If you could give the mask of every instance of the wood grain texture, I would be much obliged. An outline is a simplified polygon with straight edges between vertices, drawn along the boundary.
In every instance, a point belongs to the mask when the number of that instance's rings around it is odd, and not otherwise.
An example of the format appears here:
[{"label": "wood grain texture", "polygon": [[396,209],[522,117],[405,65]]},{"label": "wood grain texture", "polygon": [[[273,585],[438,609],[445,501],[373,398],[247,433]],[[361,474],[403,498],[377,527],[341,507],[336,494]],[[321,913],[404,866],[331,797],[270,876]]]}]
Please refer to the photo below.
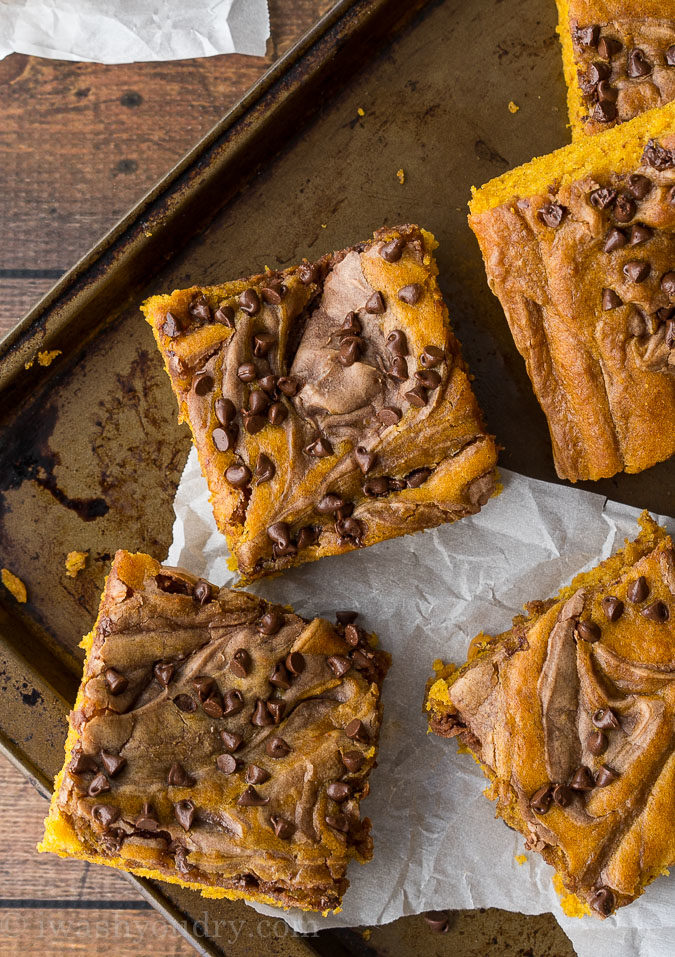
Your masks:
[{"label": "wood grain texture", "polygon": [[0,62],[0,325],[0,335],[9,330],[58,276],[79,259],[115,222],[209,130],[271,64],[331,6],[331,0],[270,0],[271,37],[266,58],[232,55],[185,61],[108,65],[54,61],[14,54]]}]

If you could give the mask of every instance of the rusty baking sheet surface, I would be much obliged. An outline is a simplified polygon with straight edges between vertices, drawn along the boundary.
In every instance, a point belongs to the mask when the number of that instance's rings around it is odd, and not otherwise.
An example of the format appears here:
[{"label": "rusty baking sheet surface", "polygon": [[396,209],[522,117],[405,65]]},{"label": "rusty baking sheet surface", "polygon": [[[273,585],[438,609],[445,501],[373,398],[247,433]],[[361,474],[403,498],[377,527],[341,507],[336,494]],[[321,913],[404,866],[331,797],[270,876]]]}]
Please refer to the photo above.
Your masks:
[{"label": "rusty baking sheet surface", "polygon": [[[441,283],[490,428],[504,447],[501,464],[532,476],[556,482],[547,429],[498,303],[487,287],[478,247],[465,221],[470,187],[568,141],[561,59],[556,37],[554,3],[522,0],[515,18],[512,4],[491,0],[413,3],[396,0],[342,0],[136,210],[43,300],[0,349],[0,561],[28,585],[28,603],[18,606],[3,588],[0,594],[0,744],[43,790],[61,763],[66,711],[74,699],[82,656],[77,644],[91,626],[110,557],[119,546],[164,557],[171,538],[173,497],[189,448],[188,429],[175,427],[176,406],[149,329],[138,312],[139,301],[152,293],[228,279],[269,267],[281,267],[358,241],[384,223],[418,222],[437,234]],[[574,953],[551,916],[477,915],[471,933],[430,938],[417,917],[374,930],[368,942],[354,932],[325,932],[311,939],[275,936],[269,947],[277,954],[419,953],[419,932],[431,954],[478,954],[467,938],[491,929],[538,954]],[[170,886],[134,881],[203,953],[250,954],[251,940],[224,938],[194,921],[243,920],[253,929],[257,917],[242,903],[210,902]],[[675,493],[673,462],[637,474],[585,486],[619,500],[672,515]],[[75,579],[65,576],[65,558],[72,549],[89,553],[86,568]],[[50,366],[23,367],[41,349],[62,350]]]}]

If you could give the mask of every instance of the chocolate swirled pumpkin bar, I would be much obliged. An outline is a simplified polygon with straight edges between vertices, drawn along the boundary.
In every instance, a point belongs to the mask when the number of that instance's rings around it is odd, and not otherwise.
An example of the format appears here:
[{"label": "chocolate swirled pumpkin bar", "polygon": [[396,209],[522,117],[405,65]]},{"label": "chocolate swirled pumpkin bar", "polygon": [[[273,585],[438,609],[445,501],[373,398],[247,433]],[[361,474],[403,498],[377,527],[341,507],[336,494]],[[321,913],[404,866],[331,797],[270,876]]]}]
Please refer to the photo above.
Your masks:
[{"label": "chocolate swirled pumpkin bar", "polygon": [[350,858],[366,861],[373,856],[369,819],[360,819],[359,804],[369,791],[368,777],[375,760],[381,716],[380,689],[390,659],[346,612],[336,627],[321,619],[309,621],[245,592],[219,589],[180,570],[161,566],[149,556],[118,551],[108,577],[94,629],[83,641],[87,654],[81,687],[71,716],[64,766],[58,777],[40,849],[199,889],[207,897],[241,898],[323,912],[337,908],[348,885],[346,874]]},{"label": "chocolate swirled pumpkin bar", "polygon": [[675,864],[675,552],[669,535],[644,513],[638,538],[596,568],[579,575],[554,599],[526,604],[526,615],[515,618],[511,630],[494,638],[480,633],[473,641],[468,662],[458,669],[438,664],[436,680],[431,681],[427,699],[431,730],[442,737],[457,737],[479,763],[491,783],[488,795],[497,802],[496,814],[525,836],[527,849],[539,852],[557,871],[554,881],[567,914],[578,916],[591,912],[603,918],[637,898],[649,883]]},{"label": "chocolate swirled pumpkin bar", "polygon": [[675,99],[675,0],[557,0],[559,15],[558,32],[562,43],[564,69],[568,90],[568,108],[573,136],[596,133],[648,110],[663,105]]},{"label": "chocolate swirled pumpkin bar", "polygon": [[380,229],[372,240],[301,266],[207,288],[194,288],[152,298],[144,305],[178,400],[180,419],[188,421],[210,491],[215,517],[244,580],[252,580],[287,567],[431,527],[477,512],[495,489],[496,446],[491,436],[487,435],[438,285],[433,236],[415,226]]},{"label": "chocolate swirled pumpkin bar", "polygon": [[573,481],[609,477],[619,471],[639,472],[675,453],[675,102],[598,135],[582,140],[500,176],[477,191],[470,204],[470,224],[479,241],[491,289],[498,296],[539,401],[547,417],[558,476]]}]

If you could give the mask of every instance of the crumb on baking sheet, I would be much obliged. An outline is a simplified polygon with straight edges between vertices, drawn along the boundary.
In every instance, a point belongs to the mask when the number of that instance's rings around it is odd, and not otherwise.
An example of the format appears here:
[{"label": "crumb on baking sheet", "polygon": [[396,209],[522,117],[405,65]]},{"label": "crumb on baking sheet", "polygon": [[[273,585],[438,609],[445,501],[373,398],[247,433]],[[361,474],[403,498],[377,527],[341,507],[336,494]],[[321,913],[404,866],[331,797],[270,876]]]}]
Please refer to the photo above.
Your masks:
[{"label": "crumb on baking sheet", "polygon": [[72,551],[67,554],[65,561],[66,575],[69,577],[74,578],[85,568],[88,555],[88,551]]},{"label": "crumb on baking sheet", "polygon": [[401,168],[397,171],[396,175],[398,179],[401,184],[404,184],[405,180],[405,174],[404,170]]},{"label": "crumb on baking sheet", "polygon": [[372,934],[372,929],[370,928],[366,928],[361,932],[361,936],[362,936],[364,940],[368,941],[370,938]]},{"label": "crumb on baking sheet", "polygon": [[5,587],[13,596],[18,603],[25,603],[27,600],[27,590],[24,582],[6,568],[1,568],[0,573],[2,583]]},{"label": "crumb on baking sheet", "polygon": [[510,113],[514,114],[518,112],[520,108],[515,102],[511,100],[508,104],[508,109]]},{"label": "crumb on baking sheet", "polygon": [[360,117],[364,117],[365,115],[365,110],[361,107],[360,106],[357,110],[357,112]]},{"label": "crumb on baking sheet", "polygon": [[50,365],[55,358],[62,354],[62,350],[45,350],[37,353],[37,356],[25,363],[23,367],[27,370],[33,366],[36,360],[40,366],[46,367]]},{"label": "crumb on baking sheet", "polygon": [[527,856],[524,854],[518,854],[520,855],[515,855],[515,860],[518,865],[523,865],[527,860]]}]

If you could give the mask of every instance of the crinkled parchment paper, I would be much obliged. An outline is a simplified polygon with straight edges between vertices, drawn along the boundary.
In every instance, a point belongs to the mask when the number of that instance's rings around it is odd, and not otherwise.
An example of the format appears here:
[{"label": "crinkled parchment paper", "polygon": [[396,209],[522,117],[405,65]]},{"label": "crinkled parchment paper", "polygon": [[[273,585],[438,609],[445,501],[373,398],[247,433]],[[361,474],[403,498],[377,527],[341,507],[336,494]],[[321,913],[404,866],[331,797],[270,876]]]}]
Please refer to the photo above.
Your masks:
[{"label": "crinkled parchment paper", "polygon": [[264,56],[269,32],[268,0],[0,0],[0,59],[13,52],[66,60],[112,63],[193,58],[234,52]]},{"label": "crinkled parchment paper", "polygon": [[[588,492],[546,483],[503,471],[504,491],[473,518],[295,569],[253,588],[268,600],[292,604],[300,615],[332,617],[336,609],[358,609],[364,625],[378,633],[382,644],[394,657],[384,688],[384,718],[377,769],[371,775],[371,792],[362,809],[373,821],[374,860],[366,866],[352,864],[342,913],[324,918],[288,911],[283,916],[295,930],[383,923],[428,909],[494,907],[527,913],[553,911],[581,957],[671,957],[675,952],[675,875],[658,879],[636,903],[603,922],[593,918],[571,919],[564,916],[550,881],[554,871],[533,853],[519,866],[515,856],[524,854],[523,839],[494,817],[494,805],[482,795],[486,782],[472,758],[457,753],[456,743],[428,735],[421,703],[434,658],[464,662],[469,640],[481,630],[494,634],[507,629],[526,600],[552,596],[580,570],[591,568],[637,534],[637,511]],[[176,520],[168,561],[221,584],[231,582],[225,541],[215,528],[204,480],[193,448],[175,500]],[[654,516],[673,531],[674,520]],[[278,915],[278,911],[256,905],[258,911]]]}]

